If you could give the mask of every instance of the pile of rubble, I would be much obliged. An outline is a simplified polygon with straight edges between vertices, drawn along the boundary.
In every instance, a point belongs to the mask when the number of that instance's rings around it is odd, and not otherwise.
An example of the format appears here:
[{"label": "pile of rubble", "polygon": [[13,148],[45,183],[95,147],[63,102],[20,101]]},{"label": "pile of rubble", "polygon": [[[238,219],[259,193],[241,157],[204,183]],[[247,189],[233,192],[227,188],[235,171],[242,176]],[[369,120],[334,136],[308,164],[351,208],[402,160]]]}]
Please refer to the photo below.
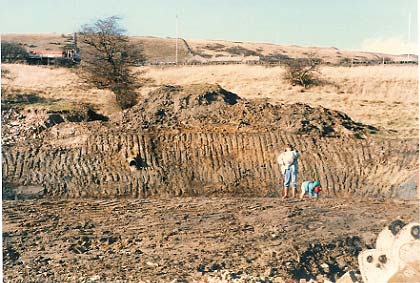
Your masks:
[{"label": "pile of rubble", "polygon": [[222,88],[218,85],[206,84],[197,84],[184,86],[163,86],[150,93],[145,100],[126,112],[122,124],[125,129],[134,129],[155,127],[160,128],[196,128],[207,130],[215,128],[222,129],[229,128],[235,130],[240,129],[245,130],[249,129],[260,130],[265,129],[274,130],[279,128],[286,132],[297,133],[315,133],[322,136],[334,136],[347,135],[361,137],[379,131],[375,127],[356,122],[344,113],[320,107],[314,108],[305,104],[290,104],[273,105],[266,101],[249,100],[241,98],[237,95]]}]

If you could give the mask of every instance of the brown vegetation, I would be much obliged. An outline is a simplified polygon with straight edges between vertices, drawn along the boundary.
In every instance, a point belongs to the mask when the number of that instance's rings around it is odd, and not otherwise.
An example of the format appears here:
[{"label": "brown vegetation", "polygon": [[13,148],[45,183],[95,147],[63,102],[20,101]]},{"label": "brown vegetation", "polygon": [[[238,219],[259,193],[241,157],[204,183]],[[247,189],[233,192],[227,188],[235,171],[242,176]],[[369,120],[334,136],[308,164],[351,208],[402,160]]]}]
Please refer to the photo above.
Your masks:
[{"label": "brown vegetation", "polygon": [[286,72],[285,73],[285,79],[289,81],[293,86],[298,85],[302,86],[305,88],[316,85],[320,84],[321,79],[320,76],[320,68],[321,60],[315,56],[317,54],[308,54],[306,58],[294,59],[290,59],[284,62]]},{"label": "brown vegetation", "polygon": [[1,42],[1,62],[4,63],[8,63],[23,62],[25,59],[28,53],[22,46],[16,43],[5,42]]}]

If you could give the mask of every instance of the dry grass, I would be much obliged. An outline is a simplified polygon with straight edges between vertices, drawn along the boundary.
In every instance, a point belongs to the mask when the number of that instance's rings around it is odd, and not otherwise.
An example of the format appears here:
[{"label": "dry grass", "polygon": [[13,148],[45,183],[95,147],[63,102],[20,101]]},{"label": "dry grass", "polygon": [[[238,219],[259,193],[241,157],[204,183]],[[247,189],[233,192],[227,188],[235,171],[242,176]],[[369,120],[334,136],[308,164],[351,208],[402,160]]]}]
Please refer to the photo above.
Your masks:
[{"label": "dry grass", "polygon": [[[229,90],[245,98],[267,98],[273,103],[288,103],[303,102],[314,106],[321,105],[325,107],[342,111],[348,114],[355,120],[395,130],[403,137],[413,137],[418,135],[418,93],[417,66],[368,66],[350,68],[346,67],[325,67],[321,69],[322,75],[329,83],[304,90],[300,87],[290,86],[283,78],[284,70],[280,67],[273,67],[238,65],[219,65],[214,66],[146,67],[146,76],[153,81],[140,90],[143,95],[163,84],[216,83]],[[83,102],[95,105],[106,115],[110,115],[118,111],[113,94],[109,91],[92,89],[79,80],[76,74],[68,69],[6,64],[2,67],[8,70],[12,79],[3,79],[2,91],[18,93],[35,93],[43,97],[67,100],[74,103]]]},{"label": "dry grass", "polygon": [[[1,40],[7,42],[12,42],[19,43],[23,45],[29,49],[43,49],[58,50],[62,50],[62,47],[66,44],[65,39],[61,34],[53,33],[33,34],[29,33],[25,34],[16,34],[11,33],[11,34],[1,34]],[[66,34],[66,36],[72,36],[72,34]]]},{"label": "dry grass", "polygon": [[85,103],[93,105],[106,115],[111,115],[119,110],[112,92],[107,90],[99,90],[91,87],[78,78],[76,73],[69,69],[44,66],[33,66],[18,64],[3,64],[2,68],[9,71],[8,78],[3,78],[2,83],[2,93],[12,94],[34,94],[46,98],[58,101],[56,106],[62,105],[66,105],[67,108],[69,104]]},{"label": "dry grass", "polygon": [[[176,39],[167,38],[145,37],[140,37],[130,37],[130,41],[137,44],[141,44],[144,50],[144,54],[148,60],[152,63],[156,61],[171,62],[175,62]],[[178,60],[183,61],[188,57],[188,50],[182,40],[178,40]]]}]

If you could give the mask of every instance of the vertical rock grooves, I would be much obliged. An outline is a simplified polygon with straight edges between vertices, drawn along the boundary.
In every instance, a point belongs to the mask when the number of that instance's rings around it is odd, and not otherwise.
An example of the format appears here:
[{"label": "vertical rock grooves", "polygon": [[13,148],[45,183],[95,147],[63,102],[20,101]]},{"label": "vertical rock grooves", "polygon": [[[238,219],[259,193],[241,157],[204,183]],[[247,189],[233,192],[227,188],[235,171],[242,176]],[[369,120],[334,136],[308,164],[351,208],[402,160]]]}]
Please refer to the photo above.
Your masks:
[{"label": "vertical rock grooves", "polygon": [[276,162],[276,157],[285,143],[292,143],[302,154],[300,165],[300,181],[307,179],[319,179],[330,196],[346,194],[389,196],[406,180],[416,172],[418,151],[416,141],[410,141],[345,138],[316,138],[309,135],[285,134],[282,130],[275,131],[236,133],[216,132],[172,131],[158,130],[139,133],[101,134],[89,136],[84,144],[74,147],[3,147],[3,182],[21,185],[40,185],[44,187],[48,196],[57,197],[154,197],[207,195],[276,196],[280,193],[281,183],[280,169]]}]

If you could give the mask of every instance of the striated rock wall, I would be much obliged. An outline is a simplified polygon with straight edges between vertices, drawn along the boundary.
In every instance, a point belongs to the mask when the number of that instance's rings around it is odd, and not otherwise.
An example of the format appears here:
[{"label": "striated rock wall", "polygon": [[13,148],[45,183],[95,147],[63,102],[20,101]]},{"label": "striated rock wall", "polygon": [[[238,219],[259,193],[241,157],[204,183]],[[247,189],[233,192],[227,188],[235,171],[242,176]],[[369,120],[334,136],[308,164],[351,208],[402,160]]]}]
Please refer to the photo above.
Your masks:
[{"label": "striated rock wall", "polygon": [[418,150],[416,141],[344,138],[325,138],[285,133],[284,131],[245,132],[213,132],[148,130],[137,133],[116,133],[90,134],[77,143],[58,145],[38,145],[23,147],[3,147],[3,183],[21,185],[38,185],[43,186],[47,195],[57,197],[158,197],[195,195],[230,194],[245,196],[275,196],[280,193],[282,179],[279,167],[276,162],[276,156],[287,142],[293,144],[302,154],[299,164],[299,183],[304,180],[318,178],[324,186],[328,195],[356,194],[378,196],[391,196],[405,187],[401,185],[415,174],[417,167]]}]

